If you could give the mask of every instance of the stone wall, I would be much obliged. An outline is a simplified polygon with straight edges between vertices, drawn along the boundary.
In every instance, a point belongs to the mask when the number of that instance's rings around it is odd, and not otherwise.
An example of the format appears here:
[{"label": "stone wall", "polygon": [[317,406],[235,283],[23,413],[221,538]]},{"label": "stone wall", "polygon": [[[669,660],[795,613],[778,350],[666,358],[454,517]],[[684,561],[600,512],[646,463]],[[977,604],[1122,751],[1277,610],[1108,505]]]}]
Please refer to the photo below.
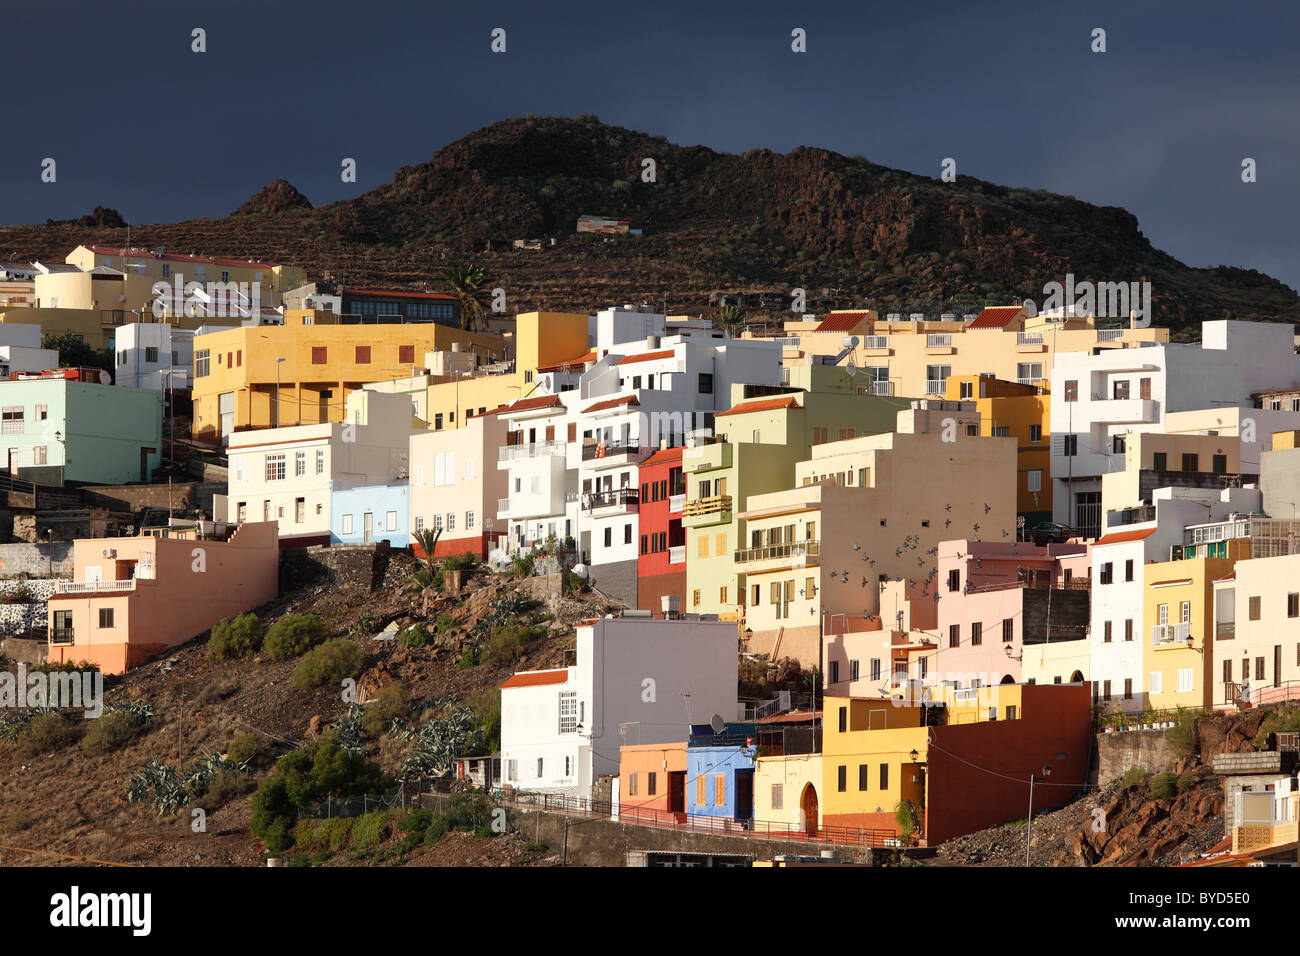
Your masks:
[{"label": "stone wall", "polygon": [[1097,748],[1096,772],[1094,782],[1102,786],[1133,768],[1138,767],[1152,773],[1171,771],[1179,758],[1167,744],[1166,730],[1149,730],[1120,731],[1096,734]]},{"label": "stone wall", "polygon": [[0,544],[0,580],[27,577],[71,577],[73,572],[72,541],[56,541],[54,542]]},{"label": "stone wall", "polygon": [[58,581],[54,579],[41,580],[11,581],[0,586],[0,593],[21,586],[26,587],[37,600],[33,602],[17,603],[0,603],[0,635],[19,635],[28,634],[35,630],[44,633],[48,621],[47,600],[53,594]]},{"label": "stone wall", "polygon": [[281,592],[313,584],[326,584],[332,587],[352,586],[372,592],[382,586],[391,554],[391,548],[386,540],[368,544],[337,544],[329,546],[320,545],[281,551]]},{"label": "stone wall", "polygon": [[614,600],[618,601],[630,608],[637,607],[638,567],[637,559],[627,561],[590,565],[590,581],[599,592]]},{"label": "stone wall", "polygon": [[226,494],[226,484],[222,482],[174,482],[170,486],[165,483],[141,485],[107,486],[88,486],[81,489],[87,504],[112,510],[135,512],[147,507],[160,508],[171,508],[179,512],[200,509],[211,512],[213,494]]}]

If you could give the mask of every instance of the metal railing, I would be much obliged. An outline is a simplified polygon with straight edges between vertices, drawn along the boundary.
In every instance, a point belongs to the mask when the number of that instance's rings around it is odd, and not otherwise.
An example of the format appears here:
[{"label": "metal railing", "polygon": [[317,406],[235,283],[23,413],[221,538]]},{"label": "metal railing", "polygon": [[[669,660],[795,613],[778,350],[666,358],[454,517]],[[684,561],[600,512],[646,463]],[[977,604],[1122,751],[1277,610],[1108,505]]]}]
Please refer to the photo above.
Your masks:
[{"label": "metal railing", "polygon": [[938,380],[927,380],[925,386],[925,391],[926,395],[941,395],[945,393],[946,389],[946,380],[940,379]]},{"label": "metal railing", "polygon": [[806,541],[763,546],[737,550],[733,554],[733,561],[737,563],[791,557],[806,556],[815,557],[820,555],[820,542],[815,539]]},{"label": "metal railing", "polygon": [[637,440],[633,439],[625,443],[614,443],[600,442],[584,445],[582,453],[582,460],[586,461],[625,454],[634,454],[639,453],[640,447]]},{"label": "metal railing", "polygon": [[1044,337],[1042,332],[1017,332],[1017,345],[1043,345]]},{"label": "metal railing", "polygon": [[615,805],[611,802],[557,794],[535,793],[517,793],[513,799],[501,801],[508,805],[533,807],[544,811],[581,814],[587,816],[613,818],[616,812],[619,822],[679,831],[700,832],[752,839],[778,840],[858,847],[881,847],[902,845],[894,829],[815,825],[801,828],[798,823],[744,819],[738,820],[728,816],[713,816],[641,806],[625,802]]},{"label": "metal railing", "polygon": [[50,632],[49,643],[52,644],[64,645],[74,643],[74,631],[72,627],[66,628],[55,628]]},{"label": "metal railing", "polygon": [[945,347],[952,347],[952,334],[938,334],[928,333],[926,344],[928,348]]},{"label": "metal railing", "polygon": [[715,495],[709,497],[685,501],[682,507],[682,517],[688,517],[702,516],[732,511],[732,499],[730,495]]},{"label": "metal railing", "polygon": [[1215,635],[1216,639],[1233,639],[1235,636],[1235,621],[1218,621],[1215,626]]},{"label": "metal railing", "polygon": [[1101,329],[1097,331],[1097,342],[1109,342],[1122,340],[1124,331],[1123,329]]},{"label": "metal railing", "polygon": [[886,335],[869,335],[863,337],[862,346],[865,349],[887,349],[889,346],[889,337]]},{"label": "metal railing", "polygon": [[548,441],[502,446],[499,450],[498,461],[512,461],[546,455],[564,455],[566,446],[565,442],[552,440]]},{"label": "metal railing", "polygon": [[1157,645],[1184,642],[1190,637],[1190,622],[1179,622],[1171,624],[1157,624],[1152,626],[1152,644]]},{"label": "metal railing", "polygon": [[510,498],[497,499],[497,517],[508,517],[510,513]]},{"label": "metal railing", "polygon": [[639,489],[629,488],[621,488],[607,491],[593,492],[584,495],[584,504],[588,510],[605,507],[622,506],[639,506]]},{"label": "metal railing", "polygon": [[686,548],[683,544],[678,546],[672,546],[668,549],[669,555],[669,563],[674,565],[686,562]]},{"label": "metal railing", "polygon": [[686,497],[684,492],[670,495],[668,501],[668,508],[670,512],[680,512],[684,506]]}]

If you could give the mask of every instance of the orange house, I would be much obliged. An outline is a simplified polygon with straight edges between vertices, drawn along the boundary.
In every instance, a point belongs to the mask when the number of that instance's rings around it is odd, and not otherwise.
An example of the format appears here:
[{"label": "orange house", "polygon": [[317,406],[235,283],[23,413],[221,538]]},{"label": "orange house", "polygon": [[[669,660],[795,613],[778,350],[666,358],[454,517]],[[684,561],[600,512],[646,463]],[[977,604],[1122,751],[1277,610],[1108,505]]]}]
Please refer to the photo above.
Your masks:
[{"label": "orange house", "polygon": [[619,815],[621,819],[663,819],[670,816],[684,820],[686,815],[687,744],[684,740],[680,742],[624,746],[620,748],[619,797]]},{"label": "orange house", "polygon": [[48,602],[49,662],[94,662],[104,674],[121,674],[155,655],[194,638],[221,620],[254,609],[278,596],[279,543],[276,521],[241,524],[227,540],[204,539],[197,528],[170,528],[137,537],[76,540],[73,551],[74,581],[60,583]]}]

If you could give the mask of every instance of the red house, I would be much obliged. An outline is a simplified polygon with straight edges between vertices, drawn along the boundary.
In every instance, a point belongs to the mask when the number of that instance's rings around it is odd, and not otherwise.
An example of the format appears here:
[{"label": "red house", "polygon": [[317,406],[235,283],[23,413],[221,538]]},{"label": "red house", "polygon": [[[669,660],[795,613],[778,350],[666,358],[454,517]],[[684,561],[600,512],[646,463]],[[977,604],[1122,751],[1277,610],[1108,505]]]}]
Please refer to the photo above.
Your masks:
[{"label": "red house", "polygon": [[679,609],[684,598],[686,583],[685,531],[680,518],[685,498],[685,484],[682,466],[682,447],[658,450],[639,465],[641,493],[639,511],[638,608],[651,611],[653,617],[663,617],[661,597],[672,596],[677,597]]}]

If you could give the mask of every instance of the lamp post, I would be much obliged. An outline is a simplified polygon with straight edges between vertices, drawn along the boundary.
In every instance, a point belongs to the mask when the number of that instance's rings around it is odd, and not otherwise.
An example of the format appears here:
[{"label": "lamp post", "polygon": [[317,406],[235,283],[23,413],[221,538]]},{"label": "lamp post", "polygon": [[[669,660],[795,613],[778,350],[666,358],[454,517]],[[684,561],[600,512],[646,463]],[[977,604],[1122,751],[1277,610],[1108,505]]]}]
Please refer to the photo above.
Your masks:
[{"label": "lamp post", "polygon": [[275,402],[275,427],[278,428],[280,424],[280,365],[286,360],[283,356],[276,359],[276,379]]},{"label": "lamp post", "polygon": [[[1026,867],[1030,867],[1030,850],[1032,826],[1033,802],[1033,790],[1035,777],[1032,772],[1030,777],[1029,800],[1029,813],[1027,821],[1026,848]],[[1049,776],[1051,772],[1051,766],[1045,763],[1041,769],[1040,774],[1045,777]]]}]

